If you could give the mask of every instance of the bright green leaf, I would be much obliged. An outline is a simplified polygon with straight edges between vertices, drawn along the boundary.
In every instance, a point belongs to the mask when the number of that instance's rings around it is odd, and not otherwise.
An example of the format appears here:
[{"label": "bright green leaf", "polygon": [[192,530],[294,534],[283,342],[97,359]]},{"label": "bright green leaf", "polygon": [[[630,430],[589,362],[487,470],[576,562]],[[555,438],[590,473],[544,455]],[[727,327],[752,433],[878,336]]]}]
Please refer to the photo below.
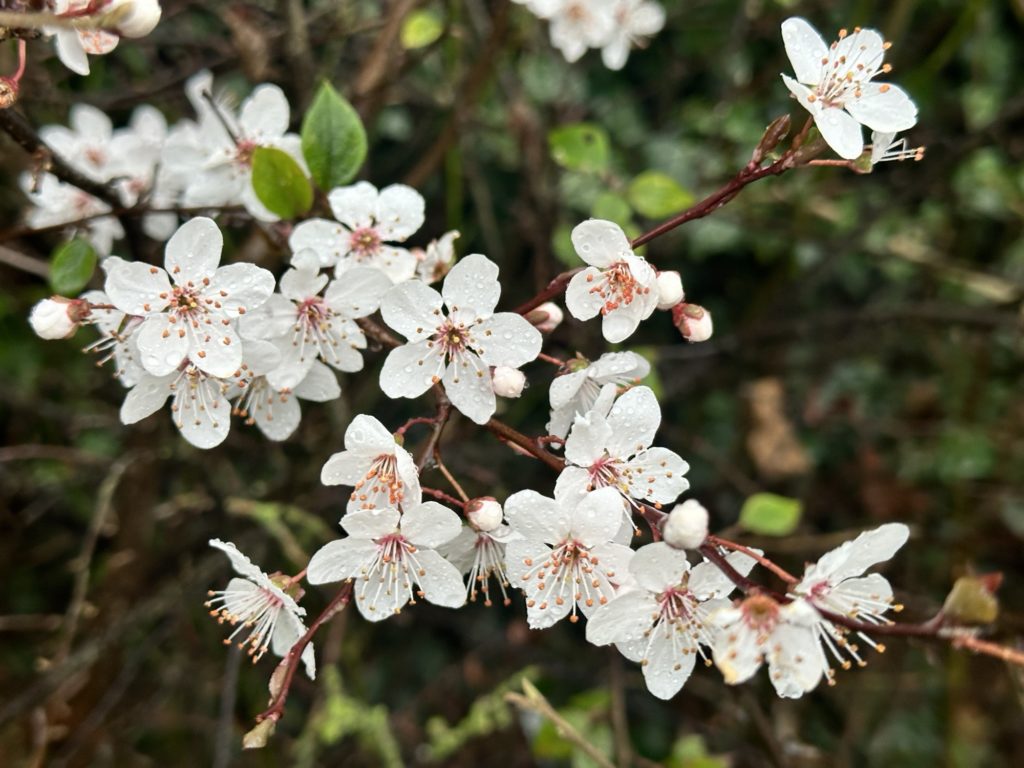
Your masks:
[{"label": "bright green leaf", "polygon": [[548,139],[551,155],[555,162],[566,169],[587,172],[601,172],[607,169],[610,154],[608,134],[600,127],[586,122],[558,127],[549,133]]},{"label": "bright green leaf", "polygon": [[403,48],[408,49],[415,49],[425,47],[436,41],[443,34],[444,26],[442,21],[436,12],[429,10],[419,10],[408,15],[403,22],[400,34],[400,41]]},{"label": "bright green leaf", "polygon": [[304,118],[301,133],[302,151],[314,181],[320,189],[327,190],[347,184],[355,177],[367,154],[367,137],[360,117],[349,103],[328,83],[323,82]]},{"label": "bright green leaf", "polygon": [[745,500],[740,513],[739,524],[752,533],[769,536],[783,536],[792,532],[798,526],[802,513],[802,505],[799,500],[768,493],[756,493]]},{"label": "bright green leaf", "polygon": [[61,295],[74,295],[80,292],[87,284],[92,276],[98,261],[96,252],[87,240],[76,238],[61,245],[55,250],[51,258],[49,279],[52,290]]},{"label": "bright green leaf", "polygon": [[661,218],[679,212],[691,204],[695,199],[691,193],[684,189],[671,177],[658,171],[645,171],[632,180],[628,189],[628,198],[633,207],[642,215],[648,218]]},{"label": "bright green leaf", "polygon": [[283,219],[291,219],[308,211],[312,205],[313,193],[311,185],[297,162],[288,154],[280,149],[268,147],[259,147],[254,150],[253,159],[252,184],[258,198],[270,211]]},{"label": "bright green leaf", "polygon": [[612,221],[621,226],[625,226],[631,222],[632,210],[628,202],[621,196],[611,192],[604,192],[597,198],[592,207],[591,214],[594,218]]}]

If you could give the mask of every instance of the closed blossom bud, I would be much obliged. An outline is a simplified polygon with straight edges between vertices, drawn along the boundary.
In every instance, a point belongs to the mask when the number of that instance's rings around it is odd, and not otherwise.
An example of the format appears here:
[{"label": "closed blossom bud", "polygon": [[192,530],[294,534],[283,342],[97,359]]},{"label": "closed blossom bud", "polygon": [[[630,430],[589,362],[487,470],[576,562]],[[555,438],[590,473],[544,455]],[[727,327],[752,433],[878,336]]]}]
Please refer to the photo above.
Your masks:
[{"label": "closed blossom bud", "polygon": [[526,319],[542,333],[549,333],[556,329],[564,319],[564,315],[559,306],[552,302],[545,302],[525,315]]},{"label": "closed blossom bud", "polygon": [[80,323],[90,315],[89,302],[79,299],[72,300],[59,296],[42,300],[34,306],[30,314],[29,321],[35,333],[42,338],[50,340],[67,338],[74,334]]},{"label": "closed blossom bud", "polygon": [[700,342],[705,341],[711,337],[713,332],[713,326],[711,316],[708,310],[696,304],[681,303],[672,308],[673,321],[679,331],[686,340],[692,342]]},{"label": "closed blossom bud", "polygon": [[156,26],[160,20],[162,11],[158,0],[114,0],[108,5],[102,20],[103,26],[117,32],[120,36],[130,38],[139,38],[148,35]]},{"label": "closed blossom bud", "polygon": [[18,82],[12,78],[0,77],[0,109],[6,109],[12,106],[18,99],[19,86]]},{"label": "closed blossom bud", "polygon": [[471,524],[479,531],[486,532],[494,531],[501,525],[503,518],[503,511],[501,505],[492,497],[480,497],[466,502],[465,511],[466,515]]},{"label": "closed blossom bud", "polygon": [[657,275],[658,300],[657,309],[662,310],[668,310],[680,303],[684,298],[684,292],[680,274],[676,271],[662,271]]},{"label": "closed blossom bud", "polygon": [[493,369],[492,382],[493,390],[496,395],[507,398],[518,398],[521,394],[524,388],[526,381],[525,375],[518,369],[506,366],[499,366]]},{"label": "closed blossom bud", "polygon": [[675,507],[669,514],[662,526],[662,534],[664,541],[672,547],[679,549],[694,549],[703,544],[708,534],[708,526],[709,516],[707,511],[698,501],[690,499]]}]

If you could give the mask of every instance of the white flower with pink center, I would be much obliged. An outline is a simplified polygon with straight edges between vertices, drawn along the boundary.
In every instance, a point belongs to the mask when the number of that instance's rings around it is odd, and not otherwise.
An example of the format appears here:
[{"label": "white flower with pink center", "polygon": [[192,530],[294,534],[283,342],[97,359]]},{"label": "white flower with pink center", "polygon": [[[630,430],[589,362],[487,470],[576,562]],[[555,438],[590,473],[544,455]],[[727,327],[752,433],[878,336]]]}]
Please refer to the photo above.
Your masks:
[{"label": "white flower with pink center", "polygon": [[568,363],[569,372],[558,376],[552,382],[549,393],[551,416],[547,428],[549,434],[564,438],[567,434],[576,416],[585,414],[594,408],[604,387],[609,384],[614,385],[612,389],[636,384],[650,372],[650,365],[643,357],[631,352],[604,353],[597,361],[591,362],[579,356]]},{"label": "white flower with pink center", "polygon": [[20,184],[33,206],[26,214],[26,223],[33,228],[44,228],[76,221],[75,229],[78,234],[88,239],[100,257],[110,255],[114,240],[124,237],[124,231],[118,219],[112,216],[100,216],[112,210],[107,203],[70,184],[65,184],[52,174],[44,173],[37,178],[27,172],[20,177]]},{"label": "white flower with pink center", "polygon": [[622,342],[634,332],[641,321],[650,316],[657,307],[659,296],[656,271],[641,257],[634,254],[627,238],[621,227],[610,221],[591,219],[576,226],[572,231],[571,238],[577,253],[589,266],[571,279],[566,291],[566,305],[573,317],[584,321],[602,315],[602,333],[610,343]]},{"label": "white flower with pink center", "polygon": [[423,225],[425,218],[425,201],[417,191],[405,185],[395,184],[379,190],[370,183],[363,181],[354,185],[333,189],[327,197],[336,221],[324,219],[310,219],[296,226],[289,239],[289,244],[294,252],[309,248],[316,252],[323,267],[333,266],[338,277],[357,266],[373,267],[382,271],[395,283],[412,279],[417,271],[417,257],[408,250],[391,244],[404,242]]},{"label": "white flower with pink center", "polygon": [[368,415],[357,415],[347,427],[344,438],[345,450],[331,456],[322,469],[321,482],[325,485],[345,485],[354,488],[346,506],[349,513],[362,510],[389,509],[405,510],[421,503],[421,491],[416,466],[410,453],[396,442],[395,436],[377,419]]},{"label": "white flower with pink center", "polygon": [[552,45],[559,49],[567,61],[571,63],[580,59],[589,48],[599,48],[609,43],[615,30],[615,21],[612,0],[561,0],[560,7],[550,15],[550,37]]},{"label": "white flower with pink center", "polygon": [[384,321],[408,339],[408,343],[390,352],[381,371],[380,387],[388,397],[419,397],[434,384],[443,383],[447,395],[457,409],[478,424],[485,424],[497,409],[490,368],[500,366],[516,368],[535,359],[540,352],[542,341],[541,333],[519,314],[510,312],[494,313],[502,289],[498,281],[498,267],[483,255],[473,254],[460,260],[445,278],[441,294],[417,279],[397,285],[384,296],[380,307]]},{"label": "white flower with pink center", "polygon": [[660,407],[652,390],[644,385],[630,390],[616,400],[610,411],[594,410],[577,418],[565,444],[566,467],[558,477],[555,490],[556,499],[580,498],[594,489],[609,487],[619,492],[626,503],[619,508],[624,510],[627,521],[632,522],[631,509],[638,499],[660,506],[672,502],[690,486],[685,476],[690,466],[679,455],[665,448],[651,446],[661,420]]},{"label": "white flower with pink center", "polygon": [[[306,613],[282,587],[289,584],[285,577],[271,577],[256,566],[231,543],[213,539],[208,543],[227,554],[234,569],[242,578],[232,578],[224,590],[210,591],[206,606],[219,622],[231,625],[234,629],[224,644],[238,643],[256,663],[268,650],[283,658],[307,630],[301,619]],[[315,658],[312,644],[308,644],[304,649],[301,657],[309,678],[315,678]]]},{"label": "white flower with pink center", "polygon": [[[661,541],[639,548],[630,561],[629,570],[636,582],[636,588],[624,590],[609,603],[601,607],[590,617],[586,631],[587,640],[596,645],[615,643],[627,658],[640,663],[648,689],[658,698],[669,699],[679,691],[691,674],[698,656],[707,661],[706,649],[712,645],[712,632],[707,623],[711,613],[731,605],[725,598],[734,590],[734,584],[714,564],[703,562],[691,568],[684,552]],[[735,552],[727,558],[737,571],[746,576],[754,565],[754,559]]]},{"label": "white flower with pink center", "polygon": [[610,70],[619,70],[624,67],[632,47],[641,47],[646,44],[646,39],[660,32],[665,23],[665,11],[661,5],[650,0],[613,0],[612,15],[615,23],[607,40],[602,47],[602,61]]},{"label": "white flower with pink center", "polygon": [[841,29],[838,41],[829,45],[805,19],[794,17],[782,23],[782,34],[786,50],[797,79],[781,75],[787,87],[805,109],[810,112],[823,138],[836,153],[847,159],[857,159],[864,150],[862,124],[876,132],[893,133],[911,128],[917,121],[917,108],[905,91],[893,84],[872,82],[875,77],[889,72],[891,67],[882,61],[889,45],[876,30],[855,28],[852,35]]},{"label": "white flower with pink center", "polygon": [[589,617],[594,611],[614,598],[620,585],[627,579],[627,566],[633,550],[613,541],[621,525],[621,499],[615,489],[605,488],[586,495],[582,500],[565,501],[548,498],[531,490],[521,491],[509,497],[505,505],[506,515],[512,530],[522,538],[509,542],[506,549],[508,574],[512,584],[525,592],[529,627],[536,629],[548,628],[568,615],[573,622],[578,621],[578,611]]},{"label": "white flower with pink center", "polygon": [[382,295],[392,286],[390,280],[378,270],[366,267],[353,268],[342,279],[331,281],[319,272],[319,262],[315,253],[308,249],[294,255],[291,268],[280,278],[280,294],[275,294],[260,308],[240,320],[240,332],[244,338],[282,339],[283,356],[279,366],[267,375],[269,382],[278,389],[294,388],[305,378],[318,359],[343,372],[358,372],[364,366],[361,351],[367,344],[365,336],[355,321],[377,311]]},{"label": "white flower with pink center", "polygon": [[713,657],[727,684],[734,685],[750,679],[763,664],[767,664],[771,681],[778,695],[784,698],[798,698],[816,687],[829,670],[828,662],[818,641],[816,626],[820,620],[820,614],[802,598],[783,605],[767,595],[752,595],[733,607],[719,609],[708,620],[714,628]]},{"label": "white flower with pink center", "polygon": [[[872,624],[887,624],[886,613],[891,610],[899,610],[900,606],[894,605],[892,588],[885,576],[875,573],[863,576],[864,571],[877,564],[889,560],[908,541],[909,529],[902,523],[889,523],[861,534],[856,538],[825,554],[814,565],[808,565],[801,581],[790,589],[790,596],[803,599],[817,608],[852,619]],[[865,663],[859,654],[856,643],[850,642],[849,631],[821,617],[816,624],[816,632],[824,645],[843,669],[851,667],[847,655],[862,667]],[[878,645],[862,632],[856,637],[873,648],[878,649]]]},{"label": "white flower with pink center", "polygon": [[465,603],[466,596],[460,572],[435,550],[453,539],[460,531],[460,521],[455,513],[435,502],[429,501],[400,513],[395,509],[366,510],[347,514],[340,523],[349,537],[329,543],[314,554],[307,567],[307,578],[312,585],[347,580],[353,580],[353,595],[358,610],[368,621],[381,621],[400,612],[405,605],[419,598],[444,607],[459,608]]},{"label": "white flower with pink center", "polygon": [[[44,28],[45,32],[55,37],[55,50],[60,61],[69,69],[79,75],[89,75],[90,69],[87,54],[96,55],[107,54],[116,48],[120,38],[118,34],[100,29],[77,29],[57,26]],[[96,0],[49,0],[48,4],[54,15],[58,16],[77,17],[90,14],[90,10],[97,8]]]},{"label": "white flower with pink center", "polygon": [[507,571],[506,545],[511,541],[520,538],[503,520],[502,506],[492,499],[478,499],[469,502],[465,510],[470,525],[463,526],[458,536],[442,548],[442,554],[467,577],[466,587],[467,599],[474,603],[481,594],[485,606],[492,607],[491,578],[497,582],[503,605],[508,606],[512,602],[507,593],[510,583]]},{"label": "white flower with pink center", "polygon": [[242,364],[242,345],[232,320],[262,305],[273,292],[275,281],[271,273],[252,264],[242,263],[219,267],[223,238],[216,224],[208,218],[195,218],[180,227],[167,244],[165,252],[166,270],[140,262],[122,262],[108,269],[105,289],[113,304],[124,313],[144,317],[142,325],[135,333],[143,367],[152,375],[162,377],[177,371],[185,359],[204,373],[223,378],[232,376]]}]

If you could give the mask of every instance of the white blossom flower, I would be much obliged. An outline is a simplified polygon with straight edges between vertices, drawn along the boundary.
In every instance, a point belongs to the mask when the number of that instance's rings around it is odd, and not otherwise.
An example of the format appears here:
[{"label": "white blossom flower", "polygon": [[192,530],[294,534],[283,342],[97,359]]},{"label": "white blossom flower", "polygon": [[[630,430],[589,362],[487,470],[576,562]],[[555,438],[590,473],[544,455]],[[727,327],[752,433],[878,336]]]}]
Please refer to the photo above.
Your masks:
[{"label": "white blossom flower", "polygon": [[568,615],[573,622],[578,620],[577,610],[589,617],[597,608],[612,599],[627,576],[627,566],[633,550],[613,541],[621,526],[621,499],[615,489],[605,488],[589,493],[581,500],[555,500],[530,490],[521,491],[510,496],[505,503],[506,516],[514,532],[523,538],[507,543],[507,566],[511,583],[525,592],[529,627],[536,629],[547,628]]},{"label": "white blossom flower", "polygon": [[230,382],[210,375],[184,360],[180,369],[163,376],[155,376],[145,371],[136,383],[128,392],[120,410],[120,420],[124,425],[134,424],[161,409],[168,399],[172,398],[171,409],[172,417],[176,426],[187,441],[198,448],[207,449],[215,447],[224,441],[229,433],[231,409],[226,397]]},{"label": "white blossom flower", "polygon": [[[280,294],[274,294],[262,307],[240,319],[240,332],[244,338],[284,339],[283,358],[279,366],[267,376],[270,382],[277,389],[294,388],[303,380],[318,359],[341,371],[354,372],[363,369],[363,359],[360,352],[367,344],[365,336],[355,321],[376,311],[381,297],[391,286],[390,280],[379,270],[360,266],[346,272],[343,278],[328,282],[329,278],[319,273],[319,262],[315,253],[308,249],[294,255],[291,268],[280,279]],[[320,295],[326,284],[326,293]]]},{"label": "white blossom flower", "polygon": [[870,162],[872,166],[882,162],[894,162],[909,160],[920,161],[924,158],[925,146],[909,147],[906,138],[896,140],[896,132],[884,132],[872,131],[872,138]]},{"label": "white blossom flower", "polygon": [[[715,611],[731,606],[726,598],[734,589],[733,583],[712,563],[702,562],[691,569],[685,553],[661,541],[641,547],[630,560],[629,570],[636,582],[636,588],[624,590],[590,617],[586,631],[587,640],[596,645],[615,643],[628,658],[641,663],[647,688],[658,698],[668,699],[675,695],[689,678],[698,655],[707,660],[704,648],[712,645],[712,631],[706,623]],[[744,576],[752,569],[755,560],[738,552],[728,556],[729,563]]]},{"label": "white blossom flower", "polygon": [[323,267],[335,266],[336,277],[356,266],[369,266],[381,270],[395,283],[410,280],[417,272],[417,259],[409,250],[390,244],[405,241],[421,227],[425,218],[425,202],[417,191],[405,185],[395,184],[378,191],[374,185],[362,180],[355,185],[332,189],[327,198],[336,220],[310,219],[296,226],[289,239],[289,246],[296,252],[309,248],[316,252]]},{"label": "white blossom flower", "polygon": [[[465,603],[466,596],[460,571],[434,550],[455,538],[460,529],[459,519],[452,511],[435,502],[430,501],[411,507],[401,514],[395,509],[364,510],[350,513],[340,522],[349,537],[329,543],[314,554],[308,565],[307,578],[312,585],[347,580],[354,580],[353,596],[360,612],[368,621],[380,621],[400,612],[405,605],[419,597],[440,606],[458,608]],[[413,584],[419,586],[414,597]]]},{"label": "white blossom flower", "polygon": [[[234,569],[242,578],[232,578],[225,590],[208,592],[210,600],[206,602],[212,616],[233,626],[234,630],[225,643],[237,642],[240,648],[248,648],[247,652],[255,662],[268,650],[283,658],[307,630],[301,619],[306,613],[282,587],[284,580],[276,581],[256,566],[230,542],[213,539],[208,543],[227,554]],[[311,642],[303,650],[301,658],[309,678],[315,678],[315,659]]]},{"label": "white blossom flower", "polygon": [[223,238],[216,224],[208,218],[195,218],[180,227],[167,244],[165,252],[165,270],[139,262],[123,262],[109,268],[105,289],[115,307],[129,314],[146,318],[136,333],[143,368],[155,376],[165,376],[178,370],[186,358],[200,370],[218,377],[230,377],[240,368],[243,352],[241,342],[232,324],[233,319],[261,305],[274,291],[274,279],[271,273],[252,264],[242,263],[219,267]]},{"label": "white blossom flower", "polygon": [[626,503],[619,505],[629,522],[635,500],[643,500],[659,506],[673,501],[690,486],[685,474],[690,466],[675,453],[665,448],[651,446],[661,420],[660,407],[651,389],[641,385],[629,391],[616,400],[609,411],[594,410],[577,417],[565,444],[566,465],[556,481],[555,494],[558,499],[578,498],[596,489],[610,487],[618,491]]},{"label": "white blossom flower", "polygon": [[420,396],[435,383],[443,382],[446,393],[455,407],[476,423],[485,424],[497,408],[489,368],[493,366],[518,367],[537,358],[542,344],[542,335],[519,314],[508,312],[493,313],[501,292],[497,266],[483,255],[473,254],[460,260],[445,279],[441,293],[416,280],[397,285],[386,294],[380,306],[384,322],[409,339],[408,343],[390,352],[381,371],[380,387],[391,398]]},{"label": "white blossom flower", "polygon": [[300,398],[316,402],[324,402],[338,398],[342,393],[335,374],[326,366],[316,361],[308,369],[303,379],[293,388],[277,388],[270,382],[270,375],[280,365],[281,351],[275,344],[263,341],[247,341],[241,374],[227,394],[228,399],[234,401],[233,414],[242,417],[248,425],[256,424],[265,436],[272,440],[281,441],[291,436],[298,427],[301,420]]},{"label": "white blossom flower", "polygon": [[571,63],[580,59],[589,48],[600,48],[612,42],[616,22],[613,13],[613,0],[562,0],[561,6],[551,14],[549,32],[552,45],[559,49],[567,61]]},{"label": "white blossom flower", "polygon": [[632,47],[640,47],[646,43],[645,39],[659,33],[665,24],[665,12],[661,5],[650,0],[614,0],[611,11],[614,22],[611,33],[602,47],[602,59],[606,67],[612,70],[620,70],[625,65]]},{"label": "white blossom flower", "polygon": [[[100,338],[86,347],[84,351],[101,355],[96,365],[102,365],[113,359],[116,367],[113,375],[126,387],[134,386],[146,372],[141,365],[134,332],[142,323],[142,318],[127,315],[111,305],[109,297],[102,291],[90,291],[82,294],[81,299],[88,301],[93,306],[89,320],[100,333]],[[111,257],[103,262],[104,267],[121,262],[118,257]]]},{"label": "white blossom flower", "polygon": [[716,610],[708,620],[714,628],[713,657],[727,684],[734,685],[750,679],[763,663],[767,663],[771,681],[778,695],[784,698],[798,698],[816,687],[828,670],[828,664],[818,640],[815,628],[820,619],[818,612],[803,599],[781,605],[767,595],[754,595],[745,599],[736,606]]},{"label": "white blossom flower", "polygon": [[[111,52],[119,43],[119,36],[111,31],[100,29],[78,29],[54,26],[44,28],[44,32],[55,37],[55,50],[60,61],[69,69],[79,75],[88,75],[90,71],[87,54],[94,55],[102,55]],[[55,16],[78,17],[95,6],[95,0],[48,0],[48,5]]]},{"label": "white blossom flower", "polygon": [[62,182],[50,173],[43,173],[36,180],[30,172],[20,176],[20,184],[33,206],[26,215],[26,223],[33,228],[44,228],[73,222],[75,230],[89,240],[99,256],[103,257],[110,254],[114,240],[122,238],[125,232],[116,217],[99,215],[110,212],[111,208],[107,203],[72,185]]},{"label": "white blossom flower", "polygon": [[582,415],[593,409],[603,388],[610,384],[616,387],[636,384],[650,372],[650,365],[643,357],[631,352],[615,352],[604,354],[593,363],[579,356],[568,364],[569,372],[556,377],[551,385],[549,395],[552,412],[547,428],[549,434],[565,438],[577,415]]},{"label": "white blossom flower", "polygon": [[617,343],[625,340],[635,331],[641,321],[650,316],[657,307],[659,295],[655,270],[643,258],[635,255],[623,230],[613,222],[595,219],[590,219],[576,226],[570,235],[577,253],[589,266],[571,279],[566,291],[566,305],[570,313],[579,320],[588,320],[601,314],[603,335],[610,342]]},{"label": "white blossom flower", "polygon": [[[862,576],[864,571],[876,564],[890,559],[906,542],[909,536],[909,529],[902,523],[890,523],[864,533],[822,556],[816,564],[808,565],[801,581],[790,589],[791,596],[804,599],[816,608],[870,624],[890,623],[883,616],[890,610],[899,610],[900,606],[894,605],[892,589],[887,579],[878,573]],[[859,657],[857,646],[849,641],[849,630],[820,617],[816,625],[816,631],[821,640],[843,668],[849,668],[850,662],[842,656],[844,652],[862,666],[865,662]],[[865,633],[858,633],[858,637],[873,648],[880,648]]]},{"label": "white blossom flower", "polygon": [[115,164],[123,159],[113,151],[112,145],[114,134],[111,120],[104,112],[88,104],[74,104],[69,111],[69,126],[57,125],[42,126],[39,132],[40,137],[54,152],[84,175],[97,182],[104,182],[112,178],[117,171]]},{"label": "white blossom flower", "polygon": [[463,526],[458,535],[441,549],[443,556],[463,573],[468,575],[466,586],[467,598],[470,602],[475,602],[479,594],[483,595],[484,605],[490,608],[493,604],[490,582],[492,578],[497,582],[502,596],[502,602],[506,607],[512,602],[507,593],[510,585],[506,563],[506,546],[509,541],[521,538],[503,520],[502,506],[492,498],[473,499],[466,505],[465,514],[471,525]]},{"label": "white blossom flower", "polygon": [[442,279],[450,270],[456,259],[454,242],[461,234],[457,231],[453,230],[446,233],[439,238],[430,242],[425,249],[411,249],[417,261],[415,277],[428,284],[434,283]]},{"label": "white blossom flower", "polygon": [[345,485],[354,487],[347,504],[349,514],[359,510],[392,509],[404,510],[419,505],[422,497],[416,466],[410,453],[396,442],[395,436],[373,416],[357,415],[347,427],[344,438],[345,450],[331,456],[322,469],[321,482],[325,485]]},{"label": "white blossom flower", "polygon": [[823,138],[836,153],[847,159],[858,159],[864,148],[861,124],[877,132],[897,132],[911,128],[917,121],[917,108],[904,90],[892,84],[872,82],[877,75],[890,72],[890,65],[882,63],[888,45],[876,30],[856,28],[852,34],[840,30],[839,39],[829,47],[815,29],[803,18],[791,18],[782,23],[782,34],[786,50],[797,79],[782,75],[785,84],[797,99],[811,114]]}]

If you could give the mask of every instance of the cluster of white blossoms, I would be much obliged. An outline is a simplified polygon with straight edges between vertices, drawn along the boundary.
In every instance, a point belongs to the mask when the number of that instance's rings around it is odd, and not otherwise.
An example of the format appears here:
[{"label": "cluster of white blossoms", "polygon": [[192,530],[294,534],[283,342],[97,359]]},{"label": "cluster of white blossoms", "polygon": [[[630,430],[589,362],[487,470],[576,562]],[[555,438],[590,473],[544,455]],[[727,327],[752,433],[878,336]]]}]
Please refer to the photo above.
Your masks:
[{"label": "cluster of white blossoms", "polygon": [[88,75],[90,71],[88,55],[104,55],[114,50],[122,37],[137,38],[146,36],[155,28],[161,17],[162,11],[158,0],[47,0],[46,7],[57,19],[67,24],[44,26],[44,32],[53,36],[57,56],[68,69],[80,75]]},{"label": "cluster of white blossoms", "polygon": [[520,4],[525,5],[534,15],[549,22],[551,44],[561,51],[567,61],[574,62],[580,59],[588,49],[600,49],[603,63],[610,69],[619,70],[626,64],[631,48],[645,45],[648,38],[660,32],[665,23],[665,11],[660,4],[651,0],[514,0]]}]

